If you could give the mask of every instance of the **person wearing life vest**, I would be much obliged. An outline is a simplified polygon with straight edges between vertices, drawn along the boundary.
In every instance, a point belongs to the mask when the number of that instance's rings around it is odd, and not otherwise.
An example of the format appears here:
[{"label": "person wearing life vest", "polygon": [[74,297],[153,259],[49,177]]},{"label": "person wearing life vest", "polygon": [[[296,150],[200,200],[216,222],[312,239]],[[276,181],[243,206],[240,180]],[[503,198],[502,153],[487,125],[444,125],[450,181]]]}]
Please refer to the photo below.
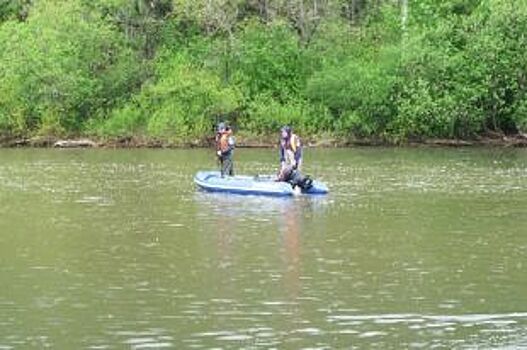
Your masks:
[{"label": "person wearing life vest", "polygon": [[224,177],[225,175],[230,176],[234,176],[233,165],[233,155],[235,144],[235,140],[232,134],[232,130],[229,126],[222,122],[218,124],[217,132],[215,137],[216,145],[216,154],[220,162],[221,166],[221,176]]},{"label": "person wearing life vest", "polygon": [[295,169],[300,170],[302,165],[302,156],[303,156],[301,140],[297,135],[293,133],[291,126],[285,126],[281,128],[280,139],[280,155],[281,171],[287,166],[291,166]]}]

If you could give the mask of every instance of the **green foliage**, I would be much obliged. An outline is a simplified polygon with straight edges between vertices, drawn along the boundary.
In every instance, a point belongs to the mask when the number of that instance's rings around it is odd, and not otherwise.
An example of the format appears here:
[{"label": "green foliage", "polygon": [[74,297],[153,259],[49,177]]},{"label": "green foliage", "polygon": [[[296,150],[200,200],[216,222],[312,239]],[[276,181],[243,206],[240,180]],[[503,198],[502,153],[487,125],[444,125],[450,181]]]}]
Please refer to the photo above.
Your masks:
[{"label": "green foliage", "polygon": [[100,108],[111,104],[116,97],[126,93],[127,83],[134,79],[137,69],[129,65],[132,53],[125,48],[118,33],[92,13],[73,1],[59,1],[50,3],[39,3],[32,9],[31,16],[23,23],[7,22],[0,29],[0,40],[5,48],[0,54],[0,110],[8,118],[1,123],[6,127],[3,131],[18,134],[41,128],[41,132],[75,131],[80,129],[84,121]]},{"label": "green foliage", "polygon": [[88,134],[93,135],[107,137],[130,137],[138,135],[145,135],[146,116],[144,115],[135,99],[131,99],[131,101],[124,106],[114,109],[108,119],[102,117],[90,119],[86,124],[86,130]]},{"label": "green foliage", "polygon": [[27,17],[31,4],[31,0],[0,0],[0,24],[7,20],[15,20],[13,19],[23,20]]},{"label": "green foliage", "polygon": [[463,138],[472,137],[488,131],[509,133],[517,131],[518,114],[521,114],[526,89],[525,78],[527,71],[524,34],[527,29],[526,17],[527,13],[527,6],[515,7],[511,1],[500,0],[486,2],[470,12],[470,16],[452,18],[448,21],[438,23],[421,35],[415,35],[404,58],[404,71],[399,99],[399,111],[390,129],[396,137],[402,139],[410,137],[430,137]]},{"label": "green foliage", "polygon": [[248,97],[252,98],[261,93],[268,93],[280,101],[284,101],[297,94],[302,80],[302,58],[298,40],[292,30],[284,22],[276,22],[266,25],[251,21],[245,24],[236,41],[234,50],[235,64],[234,83],[239,85]]},{"label": "green foliage", "polygon": [[325,106],[311,104],[304,100],[298,99],[281,102],[267,94],[263,94],[256,97],[249,105],[247,115],[242,118],[239,125],[240,129],[245,130],[250,130],[258,134],[269,135],[276,133],[283,125],[293,125],[298,132],[305,134],[320,134],[322,131],[330,129],[332,120],[329,112]]},{"label": "green foliage", "polygon": [[273,135],[282,124],[290,124],[302,134],[332,134],[340,136],[377,137],[403,142],[409,139],[436,138],[475,138],[486,134],[527,132],[527,2],[523,0],[454,0],[362,1],[142,0],[0,0],[0,136],[62,135],[135,136],[180,140],[198,139],[210,134],[217,120],[227,118],[246,134]]},{"label": "green foliage", "polygon": [[305,62],[307,72],[305,73],[309,76],[328,66],[335,66],[341,64],[343,60],[347,60],[352,56],[356,56],[362,49],[361,40],[362,42],[361,32],[351,26],[343,20],[328,19],[320,24],[316,33],[314,34],[310,43],[302,52],[302,57]]},{"label": "green foliage", "polygon": [[240,96],[236,90],[223,87],[219,78],[206,71],[186,62],[184,58],[176,57],[170,61],[161,65],[158,75],[159,79],[156,84],[151,85],[144,90],[142,96],[146,108],[151,114],[148,124],[148,130],[151,135],[158,136],[168,136],[173,135],[182,137],[206,135],[212,129],[215,122],[218,118],[227,116],[235,112],[239,106]]},{"label": "green foliage", "polygon": [[314,74],[308,83],[306,92],[311,100],[326,105],[333,113],[336,119],[334,128],[341,132],[352,132],[358,135],[367,136],[381,132],[395,112],[395,106],[392,97],[396,81],[397,57],[397,50],[387,50],[385,52],[368,55],[358,58],[351,58],[339,65],[332,65]]},{"label": "green foliage", "polygon": [[240,95],[235,89],[223,87],[219,78],[208,71],[191,64],[185,56],[170,56],[169,60],[158,63],[155,81],[145,85],[140,93],[133,99],[133,103],[115,110],[108,120],[102,122],[98,129],[101,134],[111,136],[126,134],[142,133],[154,137],[187,140],[191,138],[198,138],[208,133],[212,130],[217,119],[227,117],[235,112],[239,107]]},{"label": "green foliage", "polygon": [[[371,20],[360,29],[346,28],[343,24],[337,25],[329,23],[323,25],[320,32],[315,36],[312,46],[308,48],[308,54],[315,68],[308,79],[305,93],[311,102],[327,106],[333,117],[332,130],[339,134],[352,134],[363,137],[383,134],[387,126],[397,111],[396,91],[401,58],[400,29],[393,14],[395,9],[388,7],[375,15],[382,18],[383,28],[376,20]],[[378,44],[379,39],[383,45]]]},{"label": "green foliage", "polygon": [[527,134],[527,96],[524,96],[523,99],[518,99],[514,105],[513,106],[514,113],[513,116],[515,124],[519,131],[525,134]]},{"label": "green foliage", "polygon": [[408,45],[409,51],[404,57],[398,104],[398,112],[390,128],[390,132],[399,139],[422,137],[470,137],[481,131],[481,126],[483,114],[477,105],[478,101],[484,90],[475,75],[476,71],[469,66],[464,56],[464,52],[455,48],[450,40],[455,36],[447,32],[446,38],[433,35],[435,41],[427,42],[425,38]]}]

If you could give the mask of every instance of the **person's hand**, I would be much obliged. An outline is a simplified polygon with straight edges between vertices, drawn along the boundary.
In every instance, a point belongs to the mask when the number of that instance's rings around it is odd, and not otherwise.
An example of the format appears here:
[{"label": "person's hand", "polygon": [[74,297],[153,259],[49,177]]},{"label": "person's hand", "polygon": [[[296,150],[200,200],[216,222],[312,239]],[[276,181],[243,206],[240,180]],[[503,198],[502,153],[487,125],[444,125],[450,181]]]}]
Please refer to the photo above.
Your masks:
[{"label": "person's hand", "polygon": [[217,152],[217,156],[220,157],[222,156],[222,154],[221,150],[218,150]]},{"label": "person's hand", "polygon": [[281,169],[276,175],[274,179],[275,182],[280,182],[282,178],[283,169]]}]

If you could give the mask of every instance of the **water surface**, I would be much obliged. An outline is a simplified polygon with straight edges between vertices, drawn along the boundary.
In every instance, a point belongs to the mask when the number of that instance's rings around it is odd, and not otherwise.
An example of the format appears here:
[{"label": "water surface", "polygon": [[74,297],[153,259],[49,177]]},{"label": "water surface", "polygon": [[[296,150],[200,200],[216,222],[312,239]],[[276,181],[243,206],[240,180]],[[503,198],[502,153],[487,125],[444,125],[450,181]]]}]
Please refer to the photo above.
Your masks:
[{"label": "water surface", "polygon": [[[360,148],[343,150],[307,150],[305,171],[328,184],[332,194],[324,197],[266,198],[200,193],[191,182],[194,172],[215,167],[213,153],[206,150],[0,150],[0,349],[51,348],[55,349],[240,348],[320,349],[339,348],[527,348],[527,151],[503,149],[406,149]],[[237,150],[235,171],[250,174],[270,173],[276,165],[277,156],[274,150]]]}]

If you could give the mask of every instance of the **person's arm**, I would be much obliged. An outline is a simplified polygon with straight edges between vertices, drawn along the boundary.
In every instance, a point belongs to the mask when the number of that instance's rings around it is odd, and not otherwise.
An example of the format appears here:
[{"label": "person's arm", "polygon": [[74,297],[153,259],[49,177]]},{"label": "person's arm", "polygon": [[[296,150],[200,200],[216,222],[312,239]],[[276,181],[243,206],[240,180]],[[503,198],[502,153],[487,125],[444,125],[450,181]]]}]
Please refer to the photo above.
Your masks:
[{"label": "person's arm", "polygon": [[227,152],[230,152],[234,150],[235,146],[235,138],[233,136],[229,136],[228,141],[228,148]]},{"label": "person's arm", "polygon": [[215,141],[216,155],[219,157],[221,157],[222,153],[220,149],[220,143],[219,145],[221,135],[218,133],[216,133],[215,137]]},{"label": "person's arm", "polygon": [[299,170],[301,170],[302,162],[303,164],[302,153],[302,149],[299,149],[295,155],[296,164],[296,168]]},{"label": "person's arm", "polygon": [[285,149],[283,144],[283,140],[282,142],[281,140],[279,149],[280,159],[280,169],[282,170],[285,166]]},{"label": "person's arm", "polygon": [[297,142],[295,154],[294,158],[295,158],[296,167],[299,171],[300,169],[302,164],[303,148],[301,142],[299,138],[297,138]]}]

